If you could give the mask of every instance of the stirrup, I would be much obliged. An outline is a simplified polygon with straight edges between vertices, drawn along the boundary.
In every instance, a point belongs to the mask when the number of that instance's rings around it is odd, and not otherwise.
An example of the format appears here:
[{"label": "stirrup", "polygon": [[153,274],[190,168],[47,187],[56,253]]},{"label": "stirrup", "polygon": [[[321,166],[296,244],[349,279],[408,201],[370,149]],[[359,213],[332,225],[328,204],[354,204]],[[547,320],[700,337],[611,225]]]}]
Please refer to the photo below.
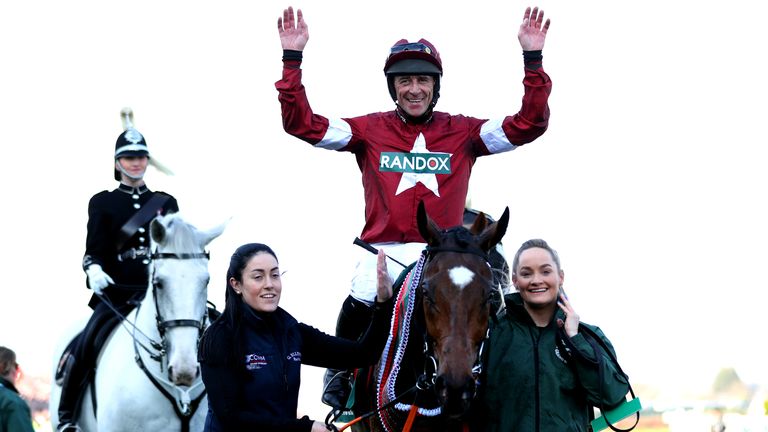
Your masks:
[{"label": "stirrup", "polygon": [[66,422],[68,423],[60,424],[57,428],[57,432],[82,432],[82,430],[77,423],[76,423]]}]

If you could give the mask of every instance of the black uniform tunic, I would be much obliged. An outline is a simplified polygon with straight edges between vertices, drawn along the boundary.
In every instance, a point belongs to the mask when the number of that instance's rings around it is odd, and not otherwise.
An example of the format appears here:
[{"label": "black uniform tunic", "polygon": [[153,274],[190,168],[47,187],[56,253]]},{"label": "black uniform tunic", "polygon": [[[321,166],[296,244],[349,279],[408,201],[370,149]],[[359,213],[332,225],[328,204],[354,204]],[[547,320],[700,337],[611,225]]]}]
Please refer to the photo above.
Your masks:
[{"label": "black uniform tunic", "polygon": [[[154,216],[149,217],[130,238],[126,239],[123,246],[118,250],[121,230],[124,224],[156,195],[163,192],[152,192],[145,185],[135,188],[121,183],[116,190],[99,192],[91,198],[88,208],[89,218],[87,228],[86,250],[83,260],[83,270],[93,264],[99,264],[115,283],[106,287],[103,293],[109,298],[112,308],[94,294],[88,304],[94,310],[84,329],[70,344],[67,351],[73,358],[63,385],[59,408],[59,416],[69,422],[76,421],[82,390],[88,382],[101,348],[113,330],[146,293],[148,282],[148,270],[149,258],[146,252],[149,247],[149,225]],[[172,196],[165,194],[168,198],[159,210],[160,215],[178,211],[178,204]],[[115,313],[113,306],[119,313]]]},{"label": "black uniform tunic", "polygon": [[[140,298],[145,294],[148,278],[148,257],[141,252],[149,249],[149,221],[142,224],[134,234],[124,242],[120,250],[117,249],[122,226],[155,195],[162,192],[153,192],[144,185],[135,188],[121,183],[118,188],[112,191],[103,191],[94,195],[89,202],[86,247],[83,263],[84,271],[90,264],[99,264],[107,275],[113,279],[117,286],[109,285],[104,292],[116,306],[121,306],[134,296]],[[178,212],[178,205],[174,197],[167,194],[168,198],[160,210],[160,214]],[[89,304],[94,309],[99,302],[98,297],[93,295]],[[131,250],[140,252],[135,258],[131,256]],[[122,254],[124,258],[117,258]]]}]

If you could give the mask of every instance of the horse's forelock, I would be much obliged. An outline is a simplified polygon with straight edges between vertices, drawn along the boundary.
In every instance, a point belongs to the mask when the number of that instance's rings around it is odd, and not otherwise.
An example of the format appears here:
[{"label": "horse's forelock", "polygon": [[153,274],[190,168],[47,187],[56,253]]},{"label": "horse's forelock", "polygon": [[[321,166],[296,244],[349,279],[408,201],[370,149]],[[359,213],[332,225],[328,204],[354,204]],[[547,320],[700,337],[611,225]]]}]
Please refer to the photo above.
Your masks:
[{"label": "horse's forelock", "polygon": [[166,240],[163,249],[167,252],[171,253],[176,252],[188,253],[200,251],[200,242],[198,236],[198,229],[188,222],[179,214],[176,213],[165,217],[163,224],[166,230]]}]

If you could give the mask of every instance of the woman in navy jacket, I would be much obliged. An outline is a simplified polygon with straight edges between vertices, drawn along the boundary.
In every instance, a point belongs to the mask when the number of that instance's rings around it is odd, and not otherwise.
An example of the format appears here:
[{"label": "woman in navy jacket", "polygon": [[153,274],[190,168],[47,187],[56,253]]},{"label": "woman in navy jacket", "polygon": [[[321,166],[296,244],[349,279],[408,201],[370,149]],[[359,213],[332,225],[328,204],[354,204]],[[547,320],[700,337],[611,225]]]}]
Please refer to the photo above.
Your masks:
[{"label": "woman in navy jacket", "polygon": [[325,368],[357,368],[375,363],[384,348],[391,314],[392,281],[386,270],[385,256],[380,251],[378,270],[379,282],[374,318],[365,336],[356,342],[332,336],[298,321],[278,306],[282,289],[281,274],[275,253],[265,244],[251,243],[239,247],[232,256],[227,276],[225,308],[221,316],[206,331],[201,341],[200,358],[202,377],[208,393],[209,408],[204,431],[283,431],[319,432],[328,430],[324,423],[312,420],[307,417],[297,418],[298,395],[300,382],[300,367],[302,363]]}]

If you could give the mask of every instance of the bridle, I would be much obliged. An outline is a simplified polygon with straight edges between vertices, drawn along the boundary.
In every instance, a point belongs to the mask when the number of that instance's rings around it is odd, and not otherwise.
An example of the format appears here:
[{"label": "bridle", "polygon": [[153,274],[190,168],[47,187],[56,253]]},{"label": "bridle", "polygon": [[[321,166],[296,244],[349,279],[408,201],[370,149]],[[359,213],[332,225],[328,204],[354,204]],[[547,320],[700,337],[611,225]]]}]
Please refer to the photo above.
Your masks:
[{"label": "bridle", "polygon": [[[205,321],[207,313],[205,310],[200,319],[186,319],[164,320],[159,311],[157,296],[157,288],[153,277],[150,275],[153,287],[153,300],[155,304],[157,328],[161,337],[162,345],[165,349],[167,346],[165,335],[167,329],[178,327],[192,327],[198,329],[198,340],[205,328]],[[170,253],[154,253],[150,255],[150,260],[155,261],[165,259],[175,259],[179,260],[194,259],[204,259],[209,260],[211,255],[207,252],[199,253],[182,253],[178,254]]]},{"label": "bridle", "polygon": [[[156,312],[156,325],[161,338],[160,342],[154,341],[145,334],[141,333],[156,351],[152,352],[144,345],[139,343],[134,332],[133,334],[135,358],[137,364],[156,388],[171,402],[175,412],[182,425],[182,432],[188,432],[190,428],[190,420],[206,393],[201,377],[199,373],[194,383],[185,389],[178,386],[162,376],[154,373],[147,368],[143,361],[139,349],[139,345],[148,353],[150,358],[160,364],[160,371],[169,370],[167,353],[168,343],[165,332],[169,329],[179,327],[190,327],[198,329],[198,342],[205,328],[207,310],[204,310],[202,318],[196,319],[184,319],[164,320],[158,307],[157,288],[154,276],[155,268],[153,264],[149,277],[152,282],[153,300]],[[168,259],[184,260],[191,259],[202,259],[209,260],[211,255],[207,252],[199,253],[152,253],[149,260],[154,261]],[[132,324],[134,331],[139,329]],[[137,307],[136,316],[137,318],[139,311]]]},{"label": "bridle", "polygon": [[[439,362],[434,353],[434,340],[424,327],[423,334],[424,343],[423,352],[425,359],[424,372],[417,380],[417,382],[425,383],[432,389],[437,379],[436,373],[439,367]],[[463,254],[472,254],[478,256],[483,259],[486,264],[491,267],[487,253],[479,248],[475,247],[457,247],[435,246],[427,246],[425,249],[426,258],[423,271],[426,271],[427,267],[436,254],[443,252],[451,252]],[[475,362],[472,368],[472,375],[476,385],[473,395],[475,398],[480,382],[480,378],[483,368],[482,356],[486,342],[489,338],[491,328],[487,328],[484,337],[480,343],[478,349]],[[486,300],[487,302],[493,292],[491,280],[483,280],[488,287],[487,291],[488,295]],[[442,231],[444,235],[453,232],[457,232],[463,228],[458,227]],[[422,291],[422,299],[426,294],[425,285],[422,283],[420,287]]]},{"label": "bridle", "polygon": [[[168,369],[167,346],[166,331],[171,328],[180,327],[192,327],[198,329],[198,342],[205,328],[207,310],[200,319],[186,319],[164,320],[159,312],[157,294],[157,287],[153,277],[155,267],[151,266],[149,277],[152,282],[153,301],[155,306],[156,314],[155,321],[161,340],[157,341],[139,329],[135,322],[129,321],[125,315],[118,310],[106,296],[99,294],[101,301],[109,307],[115,314],[121,318],[121,325],[128,331],[132,338],[134,347],[134,358],[137,364],[156,388],[171,402],[177,416],[181,422],[182,432],[189,432],[191,418],[207,393],[199,373],[193,385],[184,390],[164,377],[155,373],[147,368],[141,354],[141,350],[147,353],[150,359],[159,363],[161,372]],[[152,253],[147,257],[152,261],[167,259],[210,259],[210,255],[207,251],[199,253]],[[134,320],[138,318],[142,302],[139,302],[135,310]],[[139,335],[147,342],[139,341]],[[94,401],[94,414],[96,406]]]},{"label": "bridle", "polygon": [[[364,415],[350,422],[347,426],[377,413],[385,431],[394,430],[387,415],[383,415],[384,411],[393,406],[398,411],[408,411],[408,418],[405,424],[407,428],[411,426],[416,413],[429,417],[439,416],[442,412],[441,407],[431,408],[422,408],[417,406],[415,402],[409,405],[402,402],[406,395],[415,392],[418,399],[418,392],[424,392],[433,390],[437,379],[437,371],[440,363],[434,353],[434,343],[429,335],[425,325],[421,330],[424,342],[423,351],[424,359],[424,368],[421,375],[417,376],[414,386],[399,394],[394,394],[394,385],[384,386],[383,381],[384,375],[388,375],[387,382],[392,382],[392,377],[396,380],[403,354],[398,348],[393,350],[391,372],[383,373],[388,363],[378,372],[378,384],[376,392],[377,407],[370,413]],[[403,285],[400,290],[407,290],[416,289],[421,290],[420,296],[422,300],[427,294],[422,280],[422,276],[435,255],[444,252],[451,252],[476,255],[481,257],[486,264],[490,266],[486,253],[479,248],[467,243],[467,247],[463,247],[462,241],[457,241],[458,246],[427,246],[422,253],[422,257],[415,265],[412,270],[414,276],[409,285]],[[485,337],[479,346],[476,361],[472,368],[472,374],[475,381],[475,392],[477,391],[479,378],[482,372],[482,354],[489,333],[487,328]],[[411,317],[404,322],[415,320],[414,311],[408,306],[405,315]],[[408,331],[404,330],[400,342],[407,346]],[[488,294],[490,299],[492,282],[488,281]],[[412,326],[412,321],[406,325]],[[387,346],[385,352],[390,351]]]}]

